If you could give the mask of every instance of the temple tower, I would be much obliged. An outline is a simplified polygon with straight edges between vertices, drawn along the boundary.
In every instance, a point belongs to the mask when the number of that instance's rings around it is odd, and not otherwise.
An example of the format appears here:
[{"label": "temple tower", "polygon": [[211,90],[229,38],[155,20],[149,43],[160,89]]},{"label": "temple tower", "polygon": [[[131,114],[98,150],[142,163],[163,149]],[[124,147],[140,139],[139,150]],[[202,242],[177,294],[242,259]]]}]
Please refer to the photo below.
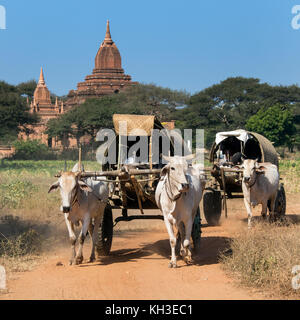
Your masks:
[{"label": "temple tower", "polygon": [[35,88],[33,99],[30,105],[30,111],[33,112],[37,112],[40,116],[43,122],[45,119],[46,121],[50,118],[57,117],[61,112],[59,108],[58,107],[58,101],[56,97],[56,103],[52,104],[50,96],[50,92],[47,87],[45,81],[44,77],[43,68],[41,68],[39,80],[36,89]]},{"label": "temple tower", "polygon": [[27,103],[30,108],[30,113],[36,113],[40,116],[40,121],[34,125],[28,126],[32,129],[32,133],[28,136],[22,134],[19,136],[23,139],[38,139],[49,146],[54,146],[55,144],[54,139],[49,139],[45,132],[44,134],[48,120],[58,117],[62,113],[64,112],[64,106],[62,100],[59,107],[59,102],[57,96],[55,104],[52,104],[50,94],[50,92],[47,87],[44,77],[43,69],[41,68],[39,80],[36,88],[34,92],[33,98],[31,102],[27,98]]},{"label": "temple tower", "polygon": [[71,90],[68,95],[69,99],[67,103],[68,107],[69,108],[84,102],[88,97],[97,97],[110,94],[117,93],[121,90],[134,84],[131,80],[130,76],[124,74],[124,70],[122,68],[121,55],[116,45],[111,37],[109,21],[107,21],[106,32],[104,40],[101,44],[99,49],[95,58],[95,67],[91,75],[86,76],[85,81],[78,83],[77,90]]}]

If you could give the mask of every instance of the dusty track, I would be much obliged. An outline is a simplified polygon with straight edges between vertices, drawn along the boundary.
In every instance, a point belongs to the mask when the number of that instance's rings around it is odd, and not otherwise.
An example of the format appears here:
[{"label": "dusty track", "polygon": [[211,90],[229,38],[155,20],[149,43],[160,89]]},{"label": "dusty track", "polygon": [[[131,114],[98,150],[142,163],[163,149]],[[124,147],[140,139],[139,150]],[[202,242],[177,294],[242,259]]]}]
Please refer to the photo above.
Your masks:
[{"label": "dusty track", "polygon": [[[168,269],[168,263],[170,251],[168,238],[162,221],[159,230],[135,232],[130,231],[124,232],[114,238],[111,255],[91,264],[85,263],[79,266],[68,266],[68,261],[70,250],[67,246],[53,251],[42,264],[30,272],[17,274],[14,280],[8,281],[8,294],[0,295],[0,299],[265,299],[259,293],[240,288],[222,271],[217,259],[219,250],[226,246],[226,241],[234,235],[235,230],[243,228],[247,231],[244,208],[241,200],[235,200],[230,205],[229,218],[219,227],[209,227],[204,224],[202,236],[202,247],[200,255],[195,258],[194,265],[186,266],[183,261],[179,260],[177,269]],[[291,214],[299,214],[299,204],[289,208]],[[90,244],[87,243],[84,250],[85,258],[89,256]],[[62,262],[63,266],[56,266],[58,261]],[[258,209],[254,213],[258,215]]]}]

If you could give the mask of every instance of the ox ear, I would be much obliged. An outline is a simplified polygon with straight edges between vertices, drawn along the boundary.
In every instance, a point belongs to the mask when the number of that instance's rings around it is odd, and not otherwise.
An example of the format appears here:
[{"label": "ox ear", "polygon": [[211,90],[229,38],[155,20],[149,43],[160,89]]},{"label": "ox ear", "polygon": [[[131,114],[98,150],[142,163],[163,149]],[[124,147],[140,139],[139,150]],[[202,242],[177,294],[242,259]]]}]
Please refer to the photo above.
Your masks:
[{"label": "ox ear", "polygon": [[256,173],[260,174],[264,174],[266,170],[266,167],[262,165],[258,166],[259,167],[255,170],[256,172]]},{"label": "ox ear", "polygon": [[166,176],[169,171],[170,167],[171,166],[167,165],[165,166],[161,169],[160,177],[161,176],[162,177]]},{"label": "ox ear", "polygon": [[59,181],[57,181],[57,182],[51,185],[48,191],[48,193],[49,193],[53,190],[57,189],[59,186]]},{"label": "ox ear", "polygon": [[261,166],[260,165],[258,161],[258,159],[257,157],[254,161],[255,162],[255,166],[257,169]]},{"label": "ox ear", "polygon": [[91,192],[93,191],[86,183],[80,180],[78,182],[80,189],[84,191]]}]

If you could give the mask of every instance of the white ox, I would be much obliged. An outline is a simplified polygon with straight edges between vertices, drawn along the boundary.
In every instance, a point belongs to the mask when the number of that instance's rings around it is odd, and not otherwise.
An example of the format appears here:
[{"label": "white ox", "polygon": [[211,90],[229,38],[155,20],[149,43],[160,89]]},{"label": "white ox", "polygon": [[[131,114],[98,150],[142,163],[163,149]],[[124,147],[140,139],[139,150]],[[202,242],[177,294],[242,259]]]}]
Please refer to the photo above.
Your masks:
[{"label": "white ox", "polygon": [[163,212],[164,220],[170,238],[171,254],[171,260],[168,267],[176,267],[177,265],[175,250],[176,244],[176,236],[175,238],[173,227],[176,226],[180,234],[181,242],[181,255],[186,263],[191,263],[190,240],[194,219],[202,197],[202,193],[204,185],[198,166],[189,166],[187,161],[192,159],[195,155],[191,155],[184,157],[175,156],[173,157],[164,157],[169,163],[161,170],[161,178],[156,189],[155,197],[158,208]]},{"label": "white ox", "polygon": [[277,194],[279,183],[279,174],[277,166],[272,164],[268,162],[264,163],[259,163],[255,160],[248,159],[243,161],[241,167],[243,171],[243,175],[242,188],[244,197],[244,201],[248,216],[248,228],[251,228],[252,207],[262,203],[262,208],[261,215],[266,219],[267,212],[268,200],[270,200],[270,218],[273,218],[274,214],[275,202]]},{"label": "white ox", "polygon": [[[82,251],[85,238],[88,230],[92,238],[92,249],[89,262],[95,261],[95,248],[97,244],[98,236],[98,229],[103,217],[108,198],[108,184],[103,181],[95,181],[89,178],[84,181],[80,180],[80,173],[78,170],[78,163],[73,168],[71,172],[63,172],[56,183],[52,184],[48,192],[58,188],[60,189],[62,204],[61,209],[64,213],[71,244],[71,255],[70,264],[78,264],[82,263],[83,259]],[[75,250],[76,238],[74,230],[74,225],[78,225],[81,221],[82,227],[79,235],[80,243],[77,255]],[[93,227],[92,220],[94,220],[94,225]]]}]

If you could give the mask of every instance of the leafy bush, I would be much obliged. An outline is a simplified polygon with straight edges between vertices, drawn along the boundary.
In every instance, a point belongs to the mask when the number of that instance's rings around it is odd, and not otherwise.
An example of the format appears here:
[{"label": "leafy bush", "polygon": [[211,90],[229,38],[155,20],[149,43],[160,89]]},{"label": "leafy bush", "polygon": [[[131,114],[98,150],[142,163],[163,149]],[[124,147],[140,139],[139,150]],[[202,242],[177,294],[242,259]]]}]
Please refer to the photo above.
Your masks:
[{"label": "leafy bush", "polygon": [[248,119],[246,126],[248,130],[259,133],[263,135],[267,138],[274,143],[275,146],[285,145],[290,146],[292,143],[292,138],[296,132],[296,129],[294,123],[294,117],[292,111],[288,108],[284,106],[278,104],[266,109],[262,108],[254,115]]},{"label": "leafy bush", "polygon": [[23,160],[52,160],[56,159],[56,156],[51,149],[50,149],[44,144],[41,141],[37,140],[32,140],[24,141],[18,140],[14,142],[15,152],[15,153],[13,157],[14,159]]}]

